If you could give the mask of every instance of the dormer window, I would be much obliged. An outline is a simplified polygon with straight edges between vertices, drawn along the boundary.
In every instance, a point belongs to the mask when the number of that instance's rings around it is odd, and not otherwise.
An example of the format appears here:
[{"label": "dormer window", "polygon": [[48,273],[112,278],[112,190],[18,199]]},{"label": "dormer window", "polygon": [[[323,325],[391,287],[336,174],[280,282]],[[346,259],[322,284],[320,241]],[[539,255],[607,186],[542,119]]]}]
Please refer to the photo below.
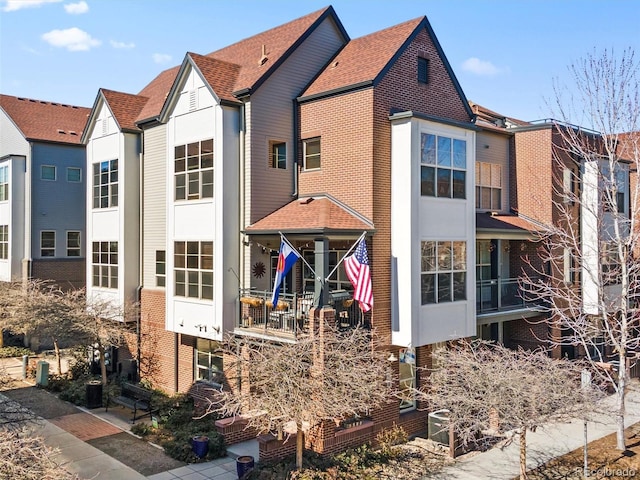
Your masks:
[{"label": "dormer window", "polygon": [[426,58],[418,57],[417,69],[418,75],[418,83],[428,84],[428,61]]}]

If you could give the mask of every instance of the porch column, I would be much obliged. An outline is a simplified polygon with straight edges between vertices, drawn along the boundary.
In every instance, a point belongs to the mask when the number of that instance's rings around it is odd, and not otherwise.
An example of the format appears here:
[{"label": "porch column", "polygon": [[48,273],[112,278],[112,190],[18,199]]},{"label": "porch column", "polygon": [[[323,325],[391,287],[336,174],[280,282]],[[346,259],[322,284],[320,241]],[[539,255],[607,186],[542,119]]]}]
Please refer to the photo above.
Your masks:
[{"label": "porch column", "polygon": [[314,252],[315,258],[315,268],[316,276],[314,284],[314,296],[317,300],[317,304],[314,306],[321,308],[324,306],[329,304],[329,290],[324,280],[329,272],[329,264],[328,241],[326,237],[315,239],[315,248]]}]

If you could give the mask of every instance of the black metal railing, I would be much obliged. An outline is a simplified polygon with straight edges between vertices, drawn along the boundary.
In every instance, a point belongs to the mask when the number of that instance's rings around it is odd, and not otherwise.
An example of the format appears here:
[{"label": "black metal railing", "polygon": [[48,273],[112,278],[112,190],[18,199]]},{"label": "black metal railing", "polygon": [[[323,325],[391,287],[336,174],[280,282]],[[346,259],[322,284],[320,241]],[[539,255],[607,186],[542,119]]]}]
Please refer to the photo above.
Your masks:
[{"label": "black metal railing", "polygon": [[507,279],[493,279],[477,281],[476,292],[476,309],[477,313],[482,313],[509,310],[528,307],[534,304],[525,300],[520,289],[517,278],[509,278]]}]

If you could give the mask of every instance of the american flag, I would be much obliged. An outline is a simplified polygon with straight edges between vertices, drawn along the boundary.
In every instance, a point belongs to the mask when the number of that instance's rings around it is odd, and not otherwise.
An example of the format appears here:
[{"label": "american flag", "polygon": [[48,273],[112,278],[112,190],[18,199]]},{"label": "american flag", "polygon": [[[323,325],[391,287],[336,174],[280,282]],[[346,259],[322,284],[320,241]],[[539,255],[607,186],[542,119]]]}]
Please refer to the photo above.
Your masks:
[{"label": "american flag", "polygon": [[366,244],[365,240],[361,239],[353,254],[345,258],[344,262],[346,274],[354,288],[354,299],[358,301],[361,309],[364,313],[372,309],[373,303],[373,298],[371,276]]}]

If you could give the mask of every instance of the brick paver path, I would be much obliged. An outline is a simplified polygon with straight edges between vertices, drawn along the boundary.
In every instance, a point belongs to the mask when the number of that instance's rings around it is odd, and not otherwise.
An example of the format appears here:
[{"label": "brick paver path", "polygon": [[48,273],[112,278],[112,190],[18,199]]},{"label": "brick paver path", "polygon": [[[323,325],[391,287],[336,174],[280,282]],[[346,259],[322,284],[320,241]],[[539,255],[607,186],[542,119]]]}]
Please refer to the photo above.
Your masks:
[{"label": "brick paver path", "polygon": [[84,441],[116,434],[123,432],[120,429],[92,415],[82,412],[49,419],[49,422],[70,433],[76,437]]}]

